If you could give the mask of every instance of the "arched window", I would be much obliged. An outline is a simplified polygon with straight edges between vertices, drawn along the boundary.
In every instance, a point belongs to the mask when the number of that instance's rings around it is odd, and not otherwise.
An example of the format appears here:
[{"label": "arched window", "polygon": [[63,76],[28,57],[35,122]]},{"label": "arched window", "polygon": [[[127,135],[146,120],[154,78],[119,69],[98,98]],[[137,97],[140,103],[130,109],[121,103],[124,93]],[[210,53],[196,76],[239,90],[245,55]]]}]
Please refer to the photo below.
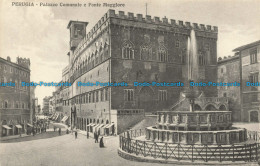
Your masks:
[{"label": "arched window", "polygon": [[204,53],[203,55],[201,51],[199,54],[199,65],[202,66],[206,65],[206,57]]},{"label": "arched window", "polygon": [[132,43],[128,41],[129,42],[125,42],[123,45],[122,52],[122,58],[125,59],[134,59],[134,53],[133,44]]},{"label": "arched window", "polygon": [[142,47],[141,45],[140,52],[140,59],[143,60],[152,60],[152,47],[151,47],[147,45],[143,45]]},{"label": "arched window", "polygon": [[168,61],[168,57],[166,48],[164,46],[160,46],[158,50],[158,60],[161,62],[167,62]]},{"label": "arched window", "polygon": [[19,103],[17,101],[15,104],[15,108],[19,108]]},{"label": "arched window", "polygon": [[4,108],[8,108],[8,101],[4,101]]},{"label": "arched window", "polygon": [[24,109],[25,108],[25,104],[23,102],[22,104],[22,108]]}]

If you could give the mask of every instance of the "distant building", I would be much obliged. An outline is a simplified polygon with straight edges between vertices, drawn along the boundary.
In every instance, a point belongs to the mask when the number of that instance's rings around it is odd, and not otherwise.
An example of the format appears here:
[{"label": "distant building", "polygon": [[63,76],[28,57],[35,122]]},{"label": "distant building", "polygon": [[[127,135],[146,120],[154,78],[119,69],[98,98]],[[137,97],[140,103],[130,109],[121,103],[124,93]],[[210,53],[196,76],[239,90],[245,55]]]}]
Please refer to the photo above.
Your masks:
[{"label": "distant building", "polygon": [[49,115],[49,101],[51,97],[49,96],[47,96],[43,98],[43,103],[42,114],[47,115]]},{"label": "distant building", "polygon": [[30,104],[31,119],[33,121],[35,121],[37,108],[38,102],[38,98],[35,97],[35,91],[36,87],[34,86],[30,86],[30,98],[31,106]]},{"label": "distant building", "polygon": [[11,62],[10,56],[6,59],[0,58],[0,77],[1,83],[12,83],[16,86],[0,86],[0,120],[1,124],[0,129],[0,136],[16,135],[25,132],[31,125],[32,121],[32,117],[30,109],[31,107],[30,92],[30,88],[26,86],[21,85],[22,82],[30,82],[30,59],[23,58],[17,57],[17,63]]},{"label": "distant building", "polygon": [[[259,122],[260,118],[260,88],[259,83],[260,61],[260,40],[255,42],[244,45],[233,50],[237,54],[239,55],[240,59],[240,66],[241,70],[240,74],[241,82],[241,89],[240,89],[242,103],[241,101],[241,119],[242,121],[251,122]],[[250,86],[246,85],[249,83],[253,83],[257,85],[258,86]]]},{"label": "distant building", "polygon": [[[240,55],[236,54],[234,56],[230,56],[222,58],[218,58],[218,82],[229,83],[240,83],[240,61],[239,56]],[[219,86],[218,89],[218,97],[228,97],[229,111],[232,111],[232,120],[235,121],[240,121],[241,119],[241,109],[240,102],[241,104],[240,95],[240,86]]]}]

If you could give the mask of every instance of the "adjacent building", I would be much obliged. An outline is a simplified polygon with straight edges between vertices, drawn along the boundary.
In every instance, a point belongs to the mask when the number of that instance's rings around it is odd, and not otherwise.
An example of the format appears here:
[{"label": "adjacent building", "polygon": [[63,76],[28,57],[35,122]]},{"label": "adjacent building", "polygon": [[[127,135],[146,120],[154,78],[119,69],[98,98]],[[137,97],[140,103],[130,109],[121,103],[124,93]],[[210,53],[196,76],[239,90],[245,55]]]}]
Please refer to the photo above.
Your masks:
[{"label": "adjacent building", "polygon": [[[240,61],[239,54],[235,54],[234,56],[227,56],[229,57],[224,56],[224,58],[218,58],[218,82],[221,83],[240,83]],[[240,86],[218,86],[218,97],[227,97],[228,99],[229,111],[232,111],[232,121],[240,121],[241,119],[241,109],[240,102],[241,104],[240,91]]]},{"label": "adjacent building", "polygon": [[[1,124],[0,129],[0,136],[16,135],[24,132],[31,126],[32,122],[31,104],[30,95],[30,87],[22,86],[22,82],[30,82],[30,59],[18,57],[16,63],[12,62],[10,57],[7,57],[7,59],[0,58],[0,77],[1,81],[0,92],[0,120]],[[3,83],[9,83],[15,86],[3,86]]]},{"label": "adjacent building", "polygon": [[[244,45],[233,50],[237,54],[239,55],[240,61],[240,79],[241,85],[240,89],[241,103],[241,120],[247,122],[259,122],[260,118],[260,91],[259,82],[260,60],[260,40],[255,42]],[[247,85],[252,84],[249,86]]]}]

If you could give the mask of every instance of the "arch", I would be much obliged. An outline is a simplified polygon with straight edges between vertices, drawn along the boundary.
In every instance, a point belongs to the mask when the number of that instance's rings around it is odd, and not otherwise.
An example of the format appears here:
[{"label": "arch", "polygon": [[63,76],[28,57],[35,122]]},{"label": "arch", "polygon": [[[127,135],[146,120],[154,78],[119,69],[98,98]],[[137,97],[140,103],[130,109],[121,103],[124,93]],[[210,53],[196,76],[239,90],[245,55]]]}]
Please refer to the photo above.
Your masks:
[{"label": "arch", "polygon": [[109,120],[106,120],[106,124],[109,124]]},{"label": "arch", "polygon": [[249,112],[249,122],[259,122],[259,112],[257,110],[253,110]]},{"label": "arch", "polygon": [[201,111],[202,109],[200,105],[196,104],[194,106],[194,110],[197,111]]},{"label": "arch", "polygon": [[219,110],[224,111],[228,110],[227,109],[226,106],[222,104],[221,106],[220,104]]},{"label": "arch", "polygon": [[218,109],[212,104],[208,104],[205,108],[205,110],[210,111],[214,111]]},{"label": "arch", "polygon": [[156,96],[153,89],[149,86],[144,86],[146,87],[141,87],[138,94],[138,108],[143,109],[146,111],[152,112],[155,108],[154,103],[156,103]]},{"label": "arch", "polygon": [[134,46],[132,42],[128,40],[124,42],[122,46],[122,58],[125,59],[134,59]]},{"label": "arch", "polygon": [[152,46],[147,44],[142,44],[144,45],[140,46],[140,60],[152,60]]},{"label": "arch", "polygon": [[6,99],[4,102],[4,108],[8,108],[8,101]]},{"label": "arch", "polygon": [[105,123],[104,122],[103,118],[101,121],[101,124]]},{"label": "arch", "polygon": [[158,51],[158,61],[163,62],[167,62],[168,60],[168,53],[167,49],[164,45],[160,45],[162,46],[159,46]]},{"label": "arch", "polygon": [[97,119],[97,124],[99,124],[99,119]]}]

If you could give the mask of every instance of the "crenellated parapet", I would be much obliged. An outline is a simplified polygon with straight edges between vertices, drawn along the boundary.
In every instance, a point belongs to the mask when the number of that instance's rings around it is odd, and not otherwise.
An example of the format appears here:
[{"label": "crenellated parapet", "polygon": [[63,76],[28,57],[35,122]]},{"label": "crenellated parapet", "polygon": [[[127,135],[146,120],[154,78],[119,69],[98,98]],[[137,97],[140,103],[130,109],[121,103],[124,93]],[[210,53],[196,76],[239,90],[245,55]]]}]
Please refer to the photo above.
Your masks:
[{"label": "crenellated parapet", "polygon": [[24,68],[30,69],[30,59],[29,58],[25,58],[17,57],[17,62],[16,63],[21,66],[26,67]]},{"label": "crenellated parapet", "polygon": [[212,32],[217,33],[218,31],[218,27],[209,25],[195,23],[185,22],[181,20],[175,21],[177,20],[171,19],[169,21],[169,19],[165,17],[161,19],[159,18],[161,17],[156,17],[156,16],[152,18],[150,15],[143,16],[142,14],[136,14],[129,12],[126,15],[124,11],[120,11],[117,13],[116,14],[115,10],[109,10],[106,15],[109,17],[116,18],[118,18],[131,21],[136,21],[144,23],[148,23],[155,24],[163,26],[168,26],[181,28],[188,29],[193,29],[199,31]]},{"label": "crenellated parapet", "polygon": [[120,11],[117,13],[113,10],[110,9],[93,27],[80,42],[75,50],[74,55],[74,60],[80,52],[90,45],[97,38],[103,33],[108,31],[110,25],[117,25],[123,27],[129,27],[135,29],[140,28],[138,29],[143,29],[162,32],[180,34],[186,35],[190,35],[190,29],[194,29],[196,33],[196,36],[200,37],[204,37],[216,40],[218,32],[218,27],[209,25],[195,23],[185,22],[181,20],[169,19],[165,17],[161,19],[158,17],[153,17],[149,15],[136,14],[129,12],[126,15],[124,11]]}]

